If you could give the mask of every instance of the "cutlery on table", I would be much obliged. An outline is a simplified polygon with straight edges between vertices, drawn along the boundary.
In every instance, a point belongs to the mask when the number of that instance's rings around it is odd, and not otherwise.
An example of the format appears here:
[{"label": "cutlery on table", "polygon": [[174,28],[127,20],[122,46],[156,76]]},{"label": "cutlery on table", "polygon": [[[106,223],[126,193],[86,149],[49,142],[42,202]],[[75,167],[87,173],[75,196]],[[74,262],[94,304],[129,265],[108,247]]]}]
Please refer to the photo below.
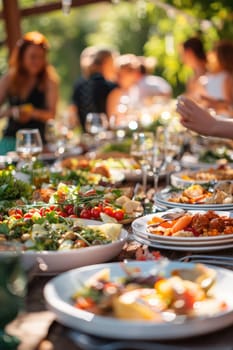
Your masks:
[{"label": "cutlery on table", "polygon": [[[123,340],[113,340],[100,338],[90,335],[71,330],[68,334],[71,339],[83,350],[128,350],[126,349],[133,350],[189,350],[219,350],[220,348],[218,345],[201,346],[197,344],[193,346],[189,345],[184,345],[166,344],[160,343],[153,341],[145,341]],[[221,345],[221,350],[232,350],[232,346],[222,346]]]},{"label": "cutlery on table", "polygon": [[226,266],[225,267],[229,266],[233,267],[233,257],[227,256],[208,255],[204,255],[200,254],[201,255],[187,255],[179,259],[179,261],[184,262],[193,262],[204,263],[212,265]]}]

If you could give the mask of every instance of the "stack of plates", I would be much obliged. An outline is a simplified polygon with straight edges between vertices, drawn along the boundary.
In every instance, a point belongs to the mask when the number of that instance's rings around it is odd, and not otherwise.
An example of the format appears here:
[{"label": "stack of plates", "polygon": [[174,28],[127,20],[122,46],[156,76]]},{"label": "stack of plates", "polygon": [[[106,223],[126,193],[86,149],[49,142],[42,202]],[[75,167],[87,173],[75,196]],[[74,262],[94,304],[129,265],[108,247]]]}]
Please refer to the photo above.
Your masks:
[{"label": "stack of plates", "polygon": [[[153,247],[162,249],[166,249],[178,251],[213,251],[231,248],[233,248],[233,231],[232,234],[215,236],[189,237],[165,236],[158,235],[150,233],[147,230],[148,223],[152,218],[156,216],[160,217],[170,211],[156,214],[152,214],[136,219],[132,224],[132,228],[135,239],[141,243]],[[215,212],[219,215],[226,216],[230,217],[230,212],[222,212]],[[189,211],[193,214],[200,213],[204,213],[204,211]]]},{"label": "stack of plates", "polygon": [[[207,203],[201,204],[200,203],[194,204],[182,203],[170,202],[168,199],[172,196],[172,192],[170,188],[166,188],[166,189],[161,191],[156,194],[155,199],[155,200],[158,205],[164,206],[168,208],[182,208],[188,210],[195,210],[199,209],[207,211],[208,210],[221,211],[221,210],[225,211],[229,211],[233,210],[233,203],[227,204],[211,204]],[[181,192],[182,194],[182,189]]]}]

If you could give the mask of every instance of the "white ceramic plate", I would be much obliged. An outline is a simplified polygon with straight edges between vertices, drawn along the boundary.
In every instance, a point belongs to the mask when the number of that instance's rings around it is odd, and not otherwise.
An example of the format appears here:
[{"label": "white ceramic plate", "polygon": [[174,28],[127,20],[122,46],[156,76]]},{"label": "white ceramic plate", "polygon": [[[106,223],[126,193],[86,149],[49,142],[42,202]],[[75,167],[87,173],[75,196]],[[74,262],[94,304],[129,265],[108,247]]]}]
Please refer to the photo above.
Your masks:
[{"label": "white ceramic plate", "polygon": [[166,188],[155,195],[155,199],[157,203],[167,207],[168,208],[180,208],[188,210],[195,210],[199,209],[204,210],[216,210],[221,211],[219,210],[224,210],[228,211],[233,210],[233,203],[231,204],[202,204],[198,203],[198,204],[177,203],[168,201],[172,194],[172,192],[170,189]]},{"label": "white ceramic plate", "polygon": [[[179,172],[171,174],[170,181],[171,181],[171,185],[175,187],[182,188],[189,186],[193,184],[199,184],[201,185],[210,183],[212,181],[204,180],[187,180],[183,179],[183,176],[187,175],[188,176],[192,176],[192,173],[194,176],[197,172],[197,171],[181,171],[183,172]],[[219,180],[215,182],[218,183],[222,183],[232,181],[230,180]],[[204,171],[203,167],[202,169],[198,170],[198,172],[201,171]]]},{"label": "white ceramic plate", "polygon": [[[185,168],[192,169],[197,169],[202,168],[207,169],[211,167],[218,167],[220,163],[219,164],[218,160],[214,161],[216,162],[210,163],[199,161],[199,157],[196,155],[188,154],[186,154],[182,157],[181,162],[181,166]],[[228,164],[232,166],[233,164],[232,162],[228,162]]]},{"label": "white ceramic plate", "polygon": [[187,180],[183,179],[183,176],[188,175],[190,176],[191,175],[197,172],[195,171],[181,171],[183,172],[179,172],[171,174],[170,181],[172,186],[177,187],[183,188],[189,186],[193,184],[198,184],[203,185],[201,184],[206,184],[211,181],[204,180],[206,181],[200,180]]},{"label": "white ceramic plate", "polygon": [[[125,179],[131,181],[141,181],[142,179],[142,173],[141,169],[137,169],[133,170],[134,169],[130,169],[128,170],[123,170],[123,171],[125,175]],[[176,171],[180,170],[180,165],[178,162],[174,161],[169,165],[171,167],[167,170],[162,170],[159,175],[160,178],[163,178],[169,175],[174,172],[178,172]],[[153,181],[154,177],[152,171],[150,171],[149,173],[148,171],[147,177],[149,181]]]},{"label": "white ceramic plate", "polygon": [[206,168],[213,166],[215,166],[215,162],[214,164],[209,163],[201,162],[198,160],[198,156],[197,156],[190,154],[186,154],[182,157],[181,162],[182,167],[191,169]]},{"label": "white ceramic plate", "polygon": [[[39,261],[37,260],[44,262],[47,266],[47,270],[43,271],[46,273],[57,273],[61,272],[66,271],[73,268],[105,262],[112,259],[120,252],[128,236],[128,232],[126,230],[122,229],[120,236],[120,238],[116,241],[108,244],[98,245],[82,248],[69,250],[57,251],[43,251],[39,252],[33,251],[25,251],[22,255],[22,260],[24,268],[27,270],[29,269]],[[84,225],[100,225],[104,223],[102,222],[92,220],[79,219]]]},{"label": "white ceramic plate", "polygon": [[[109,268],[111,273],[111,278],[118,278],[125,275],[119,263],[112,263],[86,267],[73,270],[58,276],[47,283],[44,290],[44,294],[48,307],[56,314],[58,321],[65,325],[75,329],[95,335],[108,338],[125,339],[143,339],[147,340],[154,339],[175,339],[204,334],[218,330],[232,324],[233,320],[233,300],[232,296],[233,272],[231,271],[216,268],[217,274],[217,282],[213,290],[213,294],[218,298],[225,301],[229,307],[227,311],[219,313],[212,317],[203,317],[195,318],[179,322],[160,323],[136,321],[126,321],[108,317],[98,316],[86,311],[75,308],[72,304],[71,297],[83,284],[89,278],[94,274],[104,268]],[[165,268],[166,275],[169,276],[171,270],[179,268],[193,268],[195,264],[189,263],[170,262]],[[129,266],[139,267],[144,273],[148,273],[153,268],[155,268],[156,262],[130,262]]]},{"label": "white ceramic plate", "polygon": [[163,243],[150,240],[143,238],[139,235],[137,233],[133,235],[133,238],[140,243],[158,249],[162,249],[174,251],[178,251],[197,252],[209,252],[222,250],[229,249],[233,248],[233,243],[227,243],[219,244],[221,243],[210,245],[203,245],[199,246],[187,245],[182,245],[182,243],[179,245],[174,245],[167,243]]},{"label": "white ceramic plate", "polygon": [[[147,231],[148,222],[154,217],[160,217],[168,213],[171,213],[171,211],[167,211],[155,214],[150,214],[139,218],[133,221],[132,226],[133,233],[137,236],[155,243],[172,245],[183,246],[188,246],[189,248],[197,246],[205,246],[216,245],[220,244],[233,243],[233,234],[222,235],[214,236],[188,237],[169,236],[165,236],[153,234]],[[223,211],[220,211],[215,214],[229,217],[231,213]],[[205,211],[188,211],[188,213],[192,214],[205,213]]]}]

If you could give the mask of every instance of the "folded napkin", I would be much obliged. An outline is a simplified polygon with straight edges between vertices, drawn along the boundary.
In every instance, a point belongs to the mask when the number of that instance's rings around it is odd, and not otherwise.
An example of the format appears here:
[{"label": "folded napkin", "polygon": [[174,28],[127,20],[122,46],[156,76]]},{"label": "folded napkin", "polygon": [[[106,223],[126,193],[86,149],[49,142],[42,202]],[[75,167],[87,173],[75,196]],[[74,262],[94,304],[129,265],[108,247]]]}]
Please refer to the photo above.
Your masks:
[{"label": "folded napkin", "polygon": [[17,350],[35,350],[41,342],[42,340],[46,338],[49,328],[52,323],[55,319],[55,315],[49,311],[44,311],[40,312],[33,312],[25,314],[21,314],[12,322],[7,326],[6,331],[11,334],[19,338],[21,342]]}]

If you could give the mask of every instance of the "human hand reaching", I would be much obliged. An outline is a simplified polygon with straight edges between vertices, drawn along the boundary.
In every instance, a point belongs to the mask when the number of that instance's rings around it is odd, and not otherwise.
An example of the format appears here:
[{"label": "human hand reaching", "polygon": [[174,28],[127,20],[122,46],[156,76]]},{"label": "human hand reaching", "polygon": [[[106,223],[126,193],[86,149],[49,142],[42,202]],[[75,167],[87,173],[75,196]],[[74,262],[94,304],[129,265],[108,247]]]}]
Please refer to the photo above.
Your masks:
[{"label": "human hand reaching", "polygon": [[215,130],[217,122],[217,118],[209,113],[208,111],[201,107],[192,100],[186,97],[182,96],[178,100],[177,107],[177,111],[181,116],[181,122],[183,126],[196,132],[204,135],[208,135],[212,136],[215,134]]}]

